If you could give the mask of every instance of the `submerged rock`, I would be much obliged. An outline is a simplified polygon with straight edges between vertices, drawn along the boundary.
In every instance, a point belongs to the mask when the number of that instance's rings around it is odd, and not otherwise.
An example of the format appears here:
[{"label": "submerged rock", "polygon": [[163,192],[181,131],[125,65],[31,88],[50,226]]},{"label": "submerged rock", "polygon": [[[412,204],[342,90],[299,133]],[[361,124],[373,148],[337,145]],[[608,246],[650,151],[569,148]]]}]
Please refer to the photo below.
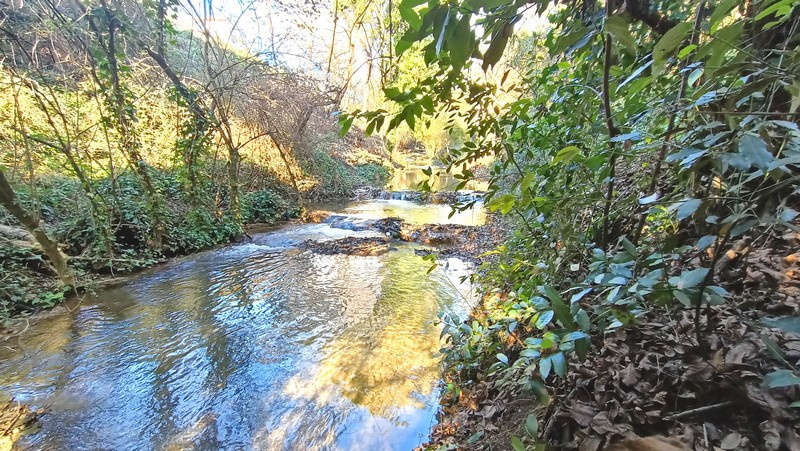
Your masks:
[{"label": "submerged rock", "polygon": [[503,234],[500,225],[492,223],[481,226],[471,226],[456,224],[428,224],[422,225],[410,224],[399,218],[391,217],[374,220],[356,219],[342,215],[330,215],[324,221],[332,227],[356,231],[372,231],[381,233],[384,237],[357,238],[352,237],[329,241],[317,242],[310,240],[300,244],[301,248],[324,254],[379,255],[389,250],[389,239],[434,246],[435,250],[417,250],[418,256],[433,253],[443,257],[460,257],[479,263],[483,254],[498,245]]},{"label": "submerged rock", "polygon": [[380,237],[349,237],[336,240],[322,241],[318,241],[308,240],[300,244],[299,248],[325,255],[342,254],[364,256],[374,256],[381,255],[391,250],[388,240]]}]

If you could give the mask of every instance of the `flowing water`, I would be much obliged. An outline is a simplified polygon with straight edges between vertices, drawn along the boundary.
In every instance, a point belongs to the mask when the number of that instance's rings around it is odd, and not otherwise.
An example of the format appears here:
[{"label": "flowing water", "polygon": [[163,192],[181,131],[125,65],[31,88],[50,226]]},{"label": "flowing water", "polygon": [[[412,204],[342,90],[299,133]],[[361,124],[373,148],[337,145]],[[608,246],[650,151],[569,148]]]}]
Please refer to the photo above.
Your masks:
[{"label": "flowing water", "polygon": [[[305,239],[329,239],[370,233],[333,229],[325,224],[293,224],[254,237],[254,241],[193,255],[146,273],[122,287],[102,292],[71,307],[71,312],[43,317],[16,341],[0,349],[0,393],[46,411],[37,433],[25,436],[18,446],[33,449],[322,449],[407,450],[424,442],[435,419],[439,395],[439,333],[436,316],[443,311],[465,316],[474,299],[469,285],[459,281],[472,268],[454,258],[427,275],[428,265],[407,244],[378,257],[312,254],[293,247]],[[344,213],[373,217],[391,212],[413,222],[444,221],[440,206],[387,201],[373,201],[349,206]],[[483,221],[480,212],[454,217],[457,222]]]},{"label": "flowing water", "polygon": [[[391,179],[388,184],[388,189],[393,190],[418,189],[420,182],[428,181],[433,191],[451,191],[456,189],[461,181],[457,179],[451,174],[447,173],[444,169],[435,168],[432,176],[427,175],[422,171],[428,168],[426,166],[407,168],[395,171]],[[463,188],[470,190],[485,191],[488,187],[488,182],[477,180],[470,180]]]}]

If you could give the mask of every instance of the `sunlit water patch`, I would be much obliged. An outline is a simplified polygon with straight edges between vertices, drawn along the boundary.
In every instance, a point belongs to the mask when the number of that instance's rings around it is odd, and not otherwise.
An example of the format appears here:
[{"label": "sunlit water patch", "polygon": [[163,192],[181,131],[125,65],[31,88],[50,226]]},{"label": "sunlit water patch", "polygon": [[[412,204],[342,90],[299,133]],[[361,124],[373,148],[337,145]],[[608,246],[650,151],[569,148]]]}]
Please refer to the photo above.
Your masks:
[{"label": "sunlit water patch", "polygon": [[428,274],[428,265],[407,245],[378,257],[323,255],[300,251],[292,246],[303,239],[333,239],[347,232],[312,224],[287,226],[272,233],[256,236],[254,242],[202,253],[151,272],[120,288],[106,291],[73,307],[71,312],[40,319],[19,340],[0,350],[0,392],[50,412],[41,419],[41,430],[24,438],[19,446],[36,449],[177,449],[181,448],[276,449],[410,449],[424,441],[435,420],[438,402],[440,328],[435,320],[442,311],[465,316],[474,296],[469,285],[460,281],[472,268],[455,258]]},{"label": "sunlit water patch", "polygon": [[368,219],[377,219],[387,217],[398,217],[412,224],[434,224],[447,223],[467,225],[483,225],[486,221],[486,213],[480,206],[462,211],[453,212],[452,207],[446,204],[420,204],[412,201],[402,200],[372,200],[361,202],[354,202],[344,206],[344,212],[357,218]]}]

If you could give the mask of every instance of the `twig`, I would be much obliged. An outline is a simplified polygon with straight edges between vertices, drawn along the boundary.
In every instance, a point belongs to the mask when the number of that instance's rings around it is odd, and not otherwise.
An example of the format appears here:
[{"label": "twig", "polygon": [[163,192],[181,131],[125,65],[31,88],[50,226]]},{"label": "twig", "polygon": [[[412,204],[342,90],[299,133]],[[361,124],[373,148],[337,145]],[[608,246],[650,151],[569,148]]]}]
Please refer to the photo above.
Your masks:
[{"label": "twig", "polygon": [[734,404],[734,401],[727,401],[718,403],[704,406],[670,415],[663,418],[664,421],[670,421],[675,420],[696,414],[705,412],[729,406]]}]

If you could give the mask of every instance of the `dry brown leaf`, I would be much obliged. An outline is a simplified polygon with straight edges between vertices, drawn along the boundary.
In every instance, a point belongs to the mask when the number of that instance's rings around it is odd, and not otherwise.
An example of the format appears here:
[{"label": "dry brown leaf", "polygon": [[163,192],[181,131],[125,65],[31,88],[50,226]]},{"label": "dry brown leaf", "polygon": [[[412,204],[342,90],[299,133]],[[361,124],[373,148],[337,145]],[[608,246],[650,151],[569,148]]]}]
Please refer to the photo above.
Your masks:
[{"label": "dry brown leaf", "polygon": [[632,362],[622,371],[622,383],[627,386],[631,386],[635,384],[639,381],[640,376],[638,372],[634,366]]},{"label": "dry brown leaf", "polygon": [[590,405],[580,402],[574,402],[571,406],[566,409],[567,414],[578,424],[581,426],[586,427],[590,425],[594,416],[596,415],[596,410]]},{"label": "dry brown leaf", "polygon": [[781,444],[781,436],[780,431],[782,428],[777,422],[767,420],[759,424],[759,429],[762,431],[765,449],[772,451],[779,449]]},{"label": "dry brown leaf", "polygon": [[726,435],[721,441],[720,448],[724,450],[731,450],[736,449],[739,447],[741,440],[741,436],[738,432],[733,432]]},{"label": "dry brown leaf", "polygon": [[725,365],[740,365],[749,360],[757,355],[756,350],[756,346],[752,343],[747,341],[738,344],[728,351],[725,357]]}]

